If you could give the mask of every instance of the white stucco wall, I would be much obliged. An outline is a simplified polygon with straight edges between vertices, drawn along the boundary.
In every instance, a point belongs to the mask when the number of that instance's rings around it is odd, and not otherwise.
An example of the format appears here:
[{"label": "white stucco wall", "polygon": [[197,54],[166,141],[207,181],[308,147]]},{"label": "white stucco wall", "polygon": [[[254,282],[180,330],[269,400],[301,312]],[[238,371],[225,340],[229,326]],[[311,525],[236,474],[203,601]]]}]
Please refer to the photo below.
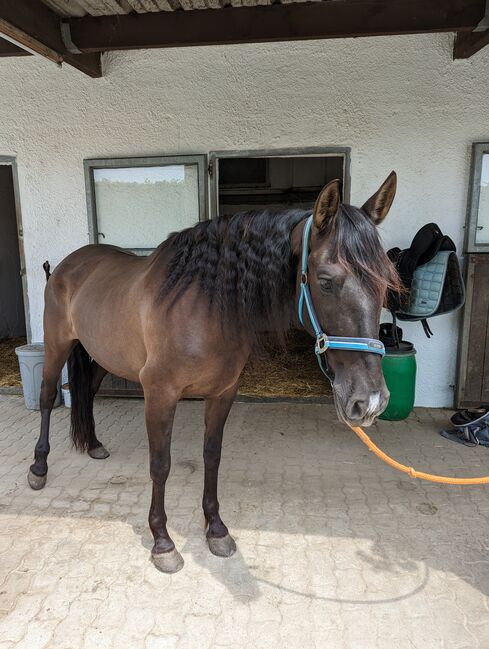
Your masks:
[{"label": "white stucco wall", "polygon": [[[0,59],[0,154],[17,156],[26,253],[29,300],[33,340],[41,340],[44,278],[41,263],[48,258],[54,266],[69,252],[89,241],[82,159],[98,157],[203,153],[213,150],[335,145],[351,147],[352,203],[361,205],[393,168],[399,173],[399,187],[395,204],[382,230],[386,246],[407,245],[419,226],[434,219],[461,246],[463,235],[471,142],[489,139],[489,47],[469,61],[451,61],[453,37],[447,34],[403,37],[144,51],[113,54],[105,58],[105,77],[96,81],[67,66],[60,70],[50,63],[36,58]],[[452,403],[459,316],[455,315],[432,320],[435,338],[426,341],[419,324],[405,326],[406,337],[414,341],[418,350],[417,404],[444,406]]]}]

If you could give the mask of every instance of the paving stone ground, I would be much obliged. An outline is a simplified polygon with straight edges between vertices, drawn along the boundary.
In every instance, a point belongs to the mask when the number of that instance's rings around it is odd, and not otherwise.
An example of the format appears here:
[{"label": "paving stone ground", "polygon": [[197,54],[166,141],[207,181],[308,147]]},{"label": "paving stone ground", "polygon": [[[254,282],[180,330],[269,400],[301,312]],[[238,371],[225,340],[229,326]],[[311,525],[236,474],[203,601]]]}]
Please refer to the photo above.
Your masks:
[{"label": "paving stone ground", "polygon": [[[203,403],[186,401],[179,406],[174,429],[173,464],[167,494],[169,529],[186,562],[183,571],[171,576],[157,572],[149,560],[151,538],[147,522],[150,493],[147,446],[141,400],[97,399],[95,410],[99,436],[111,452],[109,460],[97,461],[71,450],[68,438],[69,411],[61,407],[53,412],[49,479],[44,491],[32,492],[25,481],[38,431],[39,413],[26,411],[21,396],[0,396],[0,649],[220,649],[488,649],[489,643],[489,494],[487,488],[445,487],[411,480],[382,464],[337,420],[330,405],[235,403],[226,430],[221,469],[220,495],[222,515],[237,540],[238,553],[229,560],[210,555],[205,543],[201,508]],[[398,459],[422,469],[460,475],[489,474],[489,448],[470,449],[443,441],[436,432],[447,423],[449,411],[418,409],[406,422],[380,422],[371,429],[375,440]]]}]

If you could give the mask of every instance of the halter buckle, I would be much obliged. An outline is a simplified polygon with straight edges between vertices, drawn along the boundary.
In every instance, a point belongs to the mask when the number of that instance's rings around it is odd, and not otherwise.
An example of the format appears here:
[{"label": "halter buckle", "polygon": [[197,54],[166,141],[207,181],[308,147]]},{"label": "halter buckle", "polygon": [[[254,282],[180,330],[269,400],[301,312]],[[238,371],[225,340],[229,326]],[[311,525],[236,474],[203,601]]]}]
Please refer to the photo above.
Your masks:
[{"label": "halter buckle", "polygon": [[323,332],[321,335],[317,336],[316,340],[315,349],[315,353],[318,355],[323,353],[327,350],[329,346],[329,342],[328,337]]},{"label": "halter buckle", "polygon": [[308,282],[308,276],[307,271],[302,271],[301,274],[301,284],[306,285]]}]

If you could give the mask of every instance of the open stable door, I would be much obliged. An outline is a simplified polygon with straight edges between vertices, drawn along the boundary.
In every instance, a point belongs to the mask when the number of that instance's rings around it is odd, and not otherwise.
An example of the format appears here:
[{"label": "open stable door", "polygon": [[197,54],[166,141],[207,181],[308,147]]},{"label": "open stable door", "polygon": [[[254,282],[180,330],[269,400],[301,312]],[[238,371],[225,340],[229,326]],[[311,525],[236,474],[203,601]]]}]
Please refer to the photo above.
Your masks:
[{"label": "open stable door", "polygon": [[[91,242],[116,245],[140,255],[149,255],[172,232],[181,230],[207,218],[207,160],[205,155],[188,155],[184,156],[85,160],[85,173],[90,235]],[[140,385],[112,375],[106,375],[100,389],[100,395],[139,396],[143,393]]]},{"label": "open stable door", "polygon": [[350,149],[346,147],[310,147],[299,149],[281,149],[242,151],[212,151],[209,155],[210,185],[210,208],[212,217],[248,210],[268,209],[272,211],[278,209],[311,209],[322,187],[331,180],[339,178],[342,182],[344,202],[349,202],[350,180],[349,170],[350,164]]},{"label": "open stable door", "polygon": [[462,331],[460,340],[456,400],[456,407],[475,407],[481,405],[489,405],[489,142],[473,144],[471,178],[468,196],[468,206],[465,248],[467,254],[466,265],[466,290],[467,298],[464,311]]}]

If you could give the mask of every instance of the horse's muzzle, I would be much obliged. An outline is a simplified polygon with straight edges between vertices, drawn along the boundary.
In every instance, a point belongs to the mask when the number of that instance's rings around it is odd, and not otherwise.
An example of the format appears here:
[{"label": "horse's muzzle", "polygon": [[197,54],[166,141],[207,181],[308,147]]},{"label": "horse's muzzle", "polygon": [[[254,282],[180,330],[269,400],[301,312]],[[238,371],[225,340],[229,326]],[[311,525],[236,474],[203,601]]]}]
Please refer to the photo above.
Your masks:
[{"label": "horse's muzzle", "polygon": [[357,394],[351,395],[345,402],[341,397],[334,389],[335,405],[340,419],[350,426],[370,426],[380,414],[384,411],[388,404],[389,394],[386,389],[384,393],[379,391],[373,392],[366,396]]}]

